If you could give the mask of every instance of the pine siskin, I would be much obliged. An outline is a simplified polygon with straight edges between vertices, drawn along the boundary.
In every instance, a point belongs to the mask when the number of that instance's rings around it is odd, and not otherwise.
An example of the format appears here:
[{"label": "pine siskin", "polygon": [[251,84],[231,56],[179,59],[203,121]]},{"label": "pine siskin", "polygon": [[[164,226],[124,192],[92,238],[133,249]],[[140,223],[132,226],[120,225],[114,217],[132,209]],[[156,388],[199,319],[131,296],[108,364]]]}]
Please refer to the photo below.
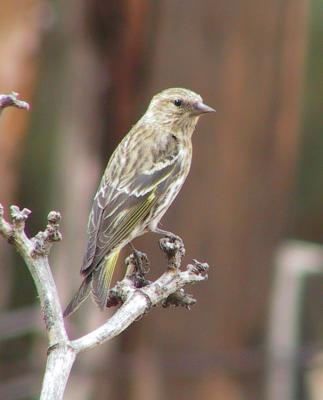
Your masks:
[{"label": "pine siskin", "polygon": [[91,293],[96,302],[102,310],[106,305],[111,278],[121,249],[135,238],[149,231],[170,236],[176,236],[159,228],[158,223],[179,192],[190,170],[192,151],[191,137],[201,114],[216,111],[203,103],[199,95],[189,90],[180,88],[170,88],[154,96],[146,112],[117,147],[110,159],[94,199],[88,225],[88,242],[81,273],[84,279],[78,291],[67,307],[64,313],[65,317],[75,311],[78,307]]}]

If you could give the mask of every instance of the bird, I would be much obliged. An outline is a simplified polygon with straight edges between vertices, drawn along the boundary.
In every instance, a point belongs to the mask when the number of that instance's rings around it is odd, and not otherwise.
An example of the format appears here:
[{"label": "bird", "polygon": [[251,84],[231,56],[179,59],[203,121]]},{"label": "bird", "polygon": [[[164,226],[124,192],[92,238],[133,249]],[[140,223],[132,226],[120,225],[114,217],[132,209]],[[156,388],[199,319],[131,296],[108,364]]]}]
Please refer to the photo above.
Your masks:
[{"label": "bird", "polygon": [[179,192],[189,172],[192,158],[192,136],[200,115],[216,111],[204,103],[200,95],[190,90],[182,88],[170,88],[162,91],[154,96],[144,114],[119,144],[111,156],[94,198],[87,229],[88,239],[82,267],[80,271],[83,281],[78,291],[65,309],[64,318],[73,313],[90,294],[102,311],[106,306],[111,280],[121,249],[147,231],[173,238],[177,236],[159,227],[159,222]]}]

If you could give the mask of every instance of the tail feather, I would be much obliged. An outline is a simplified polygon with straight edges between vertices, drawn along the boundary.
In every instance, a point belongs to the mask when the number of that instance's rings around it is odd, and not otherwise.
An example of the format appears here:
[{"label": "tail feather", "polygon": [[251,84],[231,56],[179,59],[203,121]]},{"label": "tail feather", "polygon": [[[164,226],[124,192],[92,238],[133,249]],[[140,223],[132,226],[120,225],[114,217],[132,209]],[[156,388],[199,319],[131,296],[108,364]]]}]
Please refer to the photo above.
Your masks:
[{"label": "tail feather", "polygon": [[65,318],[70,315],[77,310],[82,303],[86,300],[90,293],[91,287],[90,282],[91,284],[91,276],[89,276],[85,278],[76,294],[74,296],[66,308],[63,314],[64,318]]},{"label": "tail feather", "polygon": [[106,256],[102,263],[92,274],[92,295],[95,301],[100,308],[100,309],[104,309],[106,306],[110,284],[120,251],[120,249],[117,249],[107,257]]}]

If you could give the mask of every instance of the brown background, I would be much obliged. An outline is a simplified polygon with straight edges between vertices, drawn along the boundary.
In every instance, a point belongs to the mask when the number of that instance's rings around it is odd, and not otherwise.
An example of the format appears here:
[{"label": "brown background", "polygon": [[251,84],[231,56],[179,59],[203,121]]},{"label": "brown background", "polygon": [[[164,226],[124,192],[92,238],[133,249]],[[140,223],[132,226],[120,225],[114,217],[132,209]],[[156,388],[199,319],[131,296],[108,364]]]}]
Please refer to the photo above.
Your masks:
[{"label": "brown background", "polygon": [[[313,121],[317,115],[310,112],[315,74],[313,51],[316,36],[310,36],[316,21],[310,12],[316,5],[305,0],[263,1],[246,0],[160,1],[55,1],[3,1],[1,13],[0,46],[2,61],[0,65],[0,92],[15,90],[33,104],[31,113],[14,110],[7,111],[1,122],[1,200],[6,206],[13,202],[32,208],[34,217],[29,223],[32,234],[40,229],[50,208],[62,210],[64,241],[53,249],[51,260],[62,303],[66,303],[80,283],[78,274],[85,242],[85,228],[91,200],[104,166],[115,146],[145,109],[152,95],[166,87],[183,86],[197,91],[218,113],[202,119],[194,136],[194,155],[191,173],[183,189],[163,221],[165,227],[183,237],[187,249],[186,262],[194,258],[208,261],[211,266],[208,281],[191,289],[199,302],[191,311],[155,309],[111,343],[81,356],[73,370],[66,399],[92,399],[264,399],[267,375],[266,340],[276,249],[290,236],[322,242],[322,179],[318,186],[320,165],[314,162],[322,154],[323,144],[314,135],[318,130]],[[4,385],[0,386],[0,398],[17,399],[38,393],[46,346],[43,336],[31,334],[26,321],[39,321],[34,289],[20,259],[15,258],[7,245],[1,242],[1,301],[11,317],[18,309],[25,313],[13,321],[25,335],[9,341],[0,343]],[[89,303],[66,324],[73,337],[98,325],[105,318]],[[147,235],[137,241],[137,246],[148,253],[153,265],[153,277],[161,273],[164,265],[155,235]],[[300,380],[296,391],[298,398],[308,398]]]}]

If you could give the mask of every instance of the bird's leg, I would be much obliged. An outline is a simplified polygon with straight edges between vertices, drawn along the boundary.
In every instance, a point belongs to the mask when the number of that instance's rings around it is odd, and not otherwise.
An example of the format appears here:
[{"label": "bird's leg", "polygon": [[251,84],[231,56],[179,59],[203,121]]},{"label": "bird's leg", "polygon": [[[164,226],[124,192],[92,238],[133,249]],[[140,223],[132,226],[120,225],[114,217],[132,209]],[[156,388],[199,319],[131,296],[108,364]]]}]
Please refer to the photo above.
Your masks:
[{"label": "bird's leg", "polygon": [[158,234],[164,235],[165,237],[159,240],[159,244],[162,251],[167,255],[168,261],[168,268],[178,270],[181,264],[181,260],[185,253],[185,249],[183,240],[178,236],[172,233],[173,232],[166,231],[157,227],[152,231]]},{"label": "bird's leg", "polygon": [[146,254],[136,249],[132,243],[133,242],[129,242],[129,245],[132,250],[135,259],[137,270],[143,276],[149,272],[149,263]]},{"label": "bird's leg", "polygon": [[168,238],[175,242],[175,241],[179,241],[182,245],[183,243],[183,242],[182,238],[175,234],[169,231],[164,230],[158,227],[157,227],[155,228],[154,228],[153,232],[157,234],[163,235]]},{"label": "bird's leg", "polygon": [[151,282],[146,279],[145,276],[149,271],[149,261],[146,254],[136,249],[130,241],[129,245],[132,250],[132,254],[126,259],[126,263],[127,267],[126,277],[132,281],[133,285],[137,288],[141,288],[151,283]]}]

